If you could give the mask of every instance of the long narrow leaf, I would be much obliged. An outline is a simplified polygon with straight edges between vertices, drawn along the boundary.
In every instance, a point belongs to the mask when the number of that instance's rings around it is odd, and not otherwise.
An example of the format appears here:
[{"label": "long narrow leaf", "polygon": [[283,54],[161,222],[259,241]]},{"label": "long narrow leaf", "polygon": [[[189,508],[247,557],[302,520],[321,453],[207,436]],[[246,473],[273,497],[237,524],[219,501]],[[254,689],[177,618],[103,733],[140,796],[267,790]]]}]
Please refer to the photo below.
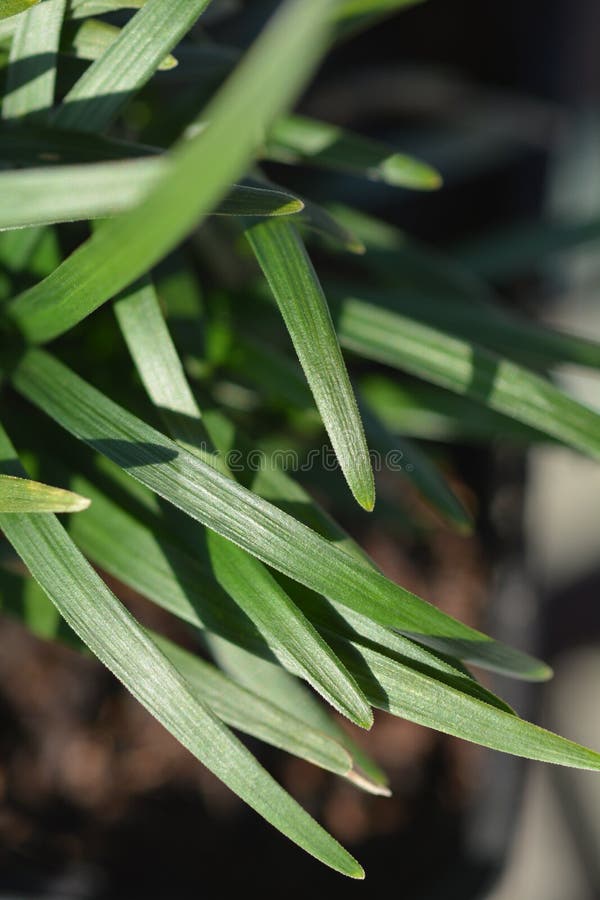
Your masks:
[{"label": "long narrow leaf", "polygon": [[[479,344],[515,359],[544,368],[563,363],[600,367],[600,342],[550,329],[541,323],[527,321],[501,304],[488,284],[472,270],[467,247],[464,259],[460,248],[454,249],[452,258],[416,242],[392,226],[340,205],[334,205],[332,211],[342,224],[358,233],[369,249],[359,262],[368,271],[370,285],[374,273],[380,286],[375,292],[369,287],[364,297],[402,314]],[[530,262],[538,251],[538,258],[560,249],[561,240],[573,247],[600,235],[598,221],[583,225],[553,229],[549,226],[541,226],[532,233],[530,243],[518,228],[507,242],[506,252],[502,238],[497,241],[498,256],[510,265],[511,253],[530,253]],[[484,265],[488,246],[492,265],[496,243],[482,238],[481,253]],[[473,267],[476,271],[479,251],[479,243],[473,245]],[[335,285],[326,287],[335,293]]]},{"label": "long narrow leaf", "polygon": [[[383,421],[362,403],[360,410],[367,439],[384,464],[402,461],[401,471],[414,485],[428,503],[449,523],[463,533],[468,533],[472,528],[470,517],[435,466],[416,445],[389,432]],[[230,355],[230,361],[234,369],[269,396],[281,397],[288,406],[304,409],[310,405],[311,398],[298,369],[283,355],[245,336],[240,336]]]},{"label": "long narrow leaf", "polygon": [[333,719],[325,708],[299,680],[283,668],[257,656],[230,642],[206,632],[205,638],[220,668],[232,676],[236,682],[256,693],[275,706],[294,710],[294,715],[308,726],[309,732],[315,731],[326,734],[337,744],[341,744],[352,758],[352,768],[343,775],[357,786],[370,793],[382,796],[390,796],[387,776],[380,768],[352,739],[346,730]]},{"label": "long narrow leaf", "polygon": [[44,513],[51,512],[56,513],[81,511],[89,506],[90,501],[86,498],[68,491],[19,477],[0,475],[0,513]]},{"label": "long narrow leaf", "polygon": [[2,116],[6,119],[18,118],[48,109],[53,104],[56,76],[56,63],[62,23],[65,12],[67,0],[44,0],[46,1],[30,9],[18,19],[19,24],[11,45],[6,87],[2,107]]},{"label": "long narrow leaf", "polygon": [[[344,748],[338,735],[328,735],[323,727],[314,727],[304,719],[300,719],[286,711],[286,703],[277,703],[226,675],[214,666],[149,629],[150,638],[184,678],[191,692],[225,723],[265,742],[309,761],[325,769],[346,777],[352,773],[352,760],[349,752]],[[61,638],[60,625],[65,622],[37,583],[32,578],[0,569],[0,610],[22,620],[35,635],[47,639]],[[85,646],[79,641],[78,648]],[[274,667],[274,671],[283,671]]]},{"label": "long narrow leaf", "polygon": [[417,0],[340,0],[336,13],[336,17],[340,20],[386,11],[394,11],[414,4]]},{"label": "long narrow leaf", "polygon": [[[95,19],[87,19],[68,34],[61,50],[65,50],[78,58],[93,61],[100,58],[118,38],[121,32],[120,28],[103,21]],[[162,71],[169,70],[177,66],[177,59],[169,53],[157,66],[157,70]]]},{"label": "long narrow leaf", "polygon": [[388,147],[325,122],[297,115],[280,118],[271,130],[267,147],[267,155],[282,162],[301,162],[363,176],[375,181],[382,181],[391,186],[425,190],[435,190],[441,186],[441,177],[431,166],[413,158],[393,151]]},{"label": "long narrow leaf", "polygon": [[[320,693],[339,710],[358,724],[369,727],[373,722],[368,704],[345,669],[268,571],[260,562],[217,534],[211,533],[206,535],[208,548],[216,579],[244,610],[273,649],[276,656],[288,661]],[[148,283],[133,290],[116,304],[117,318],[150,398],[162,411],[173,437],[192,450],[202,448],[201,458],[206,459],[206,435],[199,410],[190,389],[164,320],[152,285]]]},{"label": "long narrow leaf", "polygon": [[[13,301],[8,311],[29,339],[39,342],[47,340],[67,330],[148,270],[188,233],[191,228],[219,202],[227,188],[244,169],[260,139],[260,132],[297,94],[319,58],[324,42],[330,0],[299,0],[283,7],[211,104],[206,116],[210,123],[205,131],[183,144],[173,155],[173,167],[135,209],[116,220],[106,223],[49,277]],[[211,172],[211,177],[198,180],[198,172]]]},{"label": "long narrow leaf", "polygon": [[148,0],[123,29],[118,37],[86,71],[67,94],[54,120],[59,127],[72,128],[84,131],[102,131],[135,91],[144,85],[161,65],[164,59],[207,7],[211,0]]},{"label": "long narrow leaf", "polygon": [[246,235],[275,297],[314,397],[343,473],[354,496],[359,504],[368,510],[373,508],[375,500],[374,480],[360,416],[328,308],[320,283],[302,242],[293,226],[262,223],[246,231]]},{"label": "long narrow leaf", "polygon": [[268,701],[261,694],[238,685],[215,667],[159,636],[152,635],[154,641],[170,660],[202,700],[227,724],[274,746],[307,760],[312,763],[342,776],[348,775],[352,769],[352,758],[342,745],[323,732],[311,727],[304,721],[289,713],[284,706],[278,706]]},{"label": "long narrow leaf", "polygon": [[[77,220],[109,217],[134,207],[148,190],[154,186],[169,166],[161,159],[150,158],[137,160],[69,166],[58,166],[20,171],[0,172],[0,195],[2,202],[0,213],[0,230]],[[300,211],[303,207],[302,202],[291,195],[283,192],[235,184],[227,196],[216,209],[214,213],[224,215],[255,216],[287,215]]]},{"label": "long narrow leaf", "polygon": [[[372,703],[399,716],[502,751],[566,765],[595,769],[600,768],[600,754],[552,734],[520,719],[483,690],[478,694],[474,683],[469,681],[457,670],[410,641],[399,638],[395,650],[383,649],[373,641],[340,634],[340,620],[321,605],[322,627],[356,677]],[[266,653],[240,612],[211,594],[210,583],[194,559],[185,553],[179,555],[173,547],[164,553],[153,532],[134,524],[132,519],[90,491],[94,499],[89,513],[73,521],[73,533],[98,564],[129,584],[194,624],[211,628],[221,635],[255,653]],[[89,527],[92,514],[96,523]]]},{"label": "long narrow leaf", "polygon": [[[145,632],[118,601],[83,557],[54,517],[1,514],[1,527],[38,582],[76,633],[142,704],[202,762],[251,806],[293,841],[327,865],[351,877],[363,877],[362,869],[350,855],[313,820],[259,765],[247,750],[189,689],[185,681]],[[12,447],[4,432],[0,430],[0,450],[3,470],[9,474],[21,473]]]},{"label": "long narrow leaf", "polygon": [[398,629],[444,652],[515,675],[535,679],[548,677],[546,666],[462,624],[366,567],[294,519],[233,482],[112,402],[42,350],[29,350],[10,374],[16,388],[72,433],[108,457],[169,502],[273,567],[317,592],[352,608],[387,626]]},{"label": "long narrow leaf", "polygon": [[148,156],[154,156],[161,152],[159,148],[150,147],[104,136],[46,126],[38,121],[34,123],[28,121],[11,123],[9,128],[0,124],[0,160],[14,166],[35,166],[53,164],[66,164],[107,161],[120,161],[126,159]]},{"label": "long narrow leaf", "polygon": [[336,323],[342,344],[361,355],[403,369],[441,386],[474,399],[492,409],[505,414],[595,458],[600,458],[600,415],[567,396],[548,382],[518,365],[472,344],[360,299],[348,295],[339,308]]}]

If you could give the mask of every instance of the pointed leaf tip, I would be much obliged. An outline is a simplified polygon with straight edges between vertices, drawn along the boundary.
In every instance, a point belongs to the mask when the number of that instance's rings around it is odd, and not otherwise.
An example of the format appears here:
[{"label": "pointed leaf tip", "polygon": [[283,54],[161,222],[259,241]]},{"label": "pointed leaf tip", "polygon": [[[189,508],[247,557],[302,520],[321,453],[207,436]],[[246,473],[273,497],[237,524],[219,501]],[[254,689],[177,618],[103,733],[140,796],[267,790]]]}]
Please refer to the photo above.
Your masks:
[{"label": "pointed leaf tip", "polygon": [[390,185],[420,190],[430,191],[439,189],[443,183],[442,177],[438,171],[428,164],[402,154],[393,154],[383,161],[374,174]]}]

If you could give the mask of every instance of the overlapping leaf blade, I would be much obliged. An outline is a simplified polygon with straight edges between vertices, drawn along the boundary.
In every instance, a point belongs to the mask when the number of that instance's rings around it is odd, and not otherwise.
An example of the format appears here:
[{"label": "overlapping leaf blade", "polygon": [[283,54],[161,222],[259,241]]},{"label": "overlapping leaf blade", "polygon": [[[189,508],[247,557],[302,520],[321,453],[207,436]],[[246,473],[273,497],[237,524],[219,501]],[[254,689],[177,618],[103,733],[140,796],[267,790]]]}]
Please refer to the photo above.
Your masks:
[{"label": "overlapping leaf blade", "polygon": [[[343,666],[268,571],[260,562],[217,534],[207,533],[207,546],[216,579],[249,616],[272,648],[277,657],[286,661],[338,709],[358,724],[369,726],[373,720],[368,704]],[[162,412],[174,438],[222,471],[227,469],[209,456],[208,439],[197,404],[190,389],[158,304],[153,285],[148,282],[134,289],[116,304],[116,314],[144,385],[151,399]]]},{"label": "overlapping leaf blade", "polygon": [[[319,625],[335,645],[337,653],[346,661],[372,703],[399,716],[502,751],[563,764],[593,769],[600,769],[600,755],[521,720],[483,691],[478,695],[475,688],[459,671],[412,642],[399,637],[394,650],[377,645],[375,631],[366,639],[349,631],[343,635],[339,617],[330,613],[321,604]],[[170,548],[151,531],[143,527],[96,493],[86,481],[76,481],[75,486],[87,490],[94,499],[89,513],[72,521],[73,535],[83,548],[99,565],[193,624],[208,628],[252,652],[269,658],[269,651],[236,608],[211,591],[211,581],[188,551]]]},{"label": "overlapping leaf blade", "polygon": [[[72,30],[64,49],[81,59],[92,60],[99,59],[119,37],[121,29],[107,22],[95,19],[88,19]],[[160,71],[170,70],[177,65],[177,59],[169,53],[156,68]]]},{"label": "overlapping leaf blade", "polygon": [[124,468],[133,476],[174,505],[285,574],[333,600],[352,607],[386,626],[396,628],[443,651],[485,666],[534,679],[548,677],[548,669],[544,665],[465,626],[359,563],[294,519],[233,482],[115,404],[42,350],[29,350],[10,375],[17,388],[64,427]]},{"label": "overlapping leaf blade", "polygon": [[[160,178],[167,166],[161,158],[144,159],[70,166],[57,166],[10,172],[0,172],[0,195],[3,201],[0,213],[0,230],[68,221],[109,217],[133,207]],[[234,184],[229,193],[215,210],[215,214],[262,217],[294,214],[303,208],[302,202],[286,192]]]},{"label": "overlapping leaf blade", "polygon": [[[40,585],[56,605],[70,626],[139,701],[198,758],[233,790],[277,828],[322,862],[351,877],[363,877],[362,869],[350,855],[313,820],[260,766],[246,749],[191,691],[185,681],[145,632],[118,601],[76,548],[63,528],[53,516],[2,515],[0,521],[3,530]],[[0,430],[0,452],[4,460],[3,471],[8,474],[20,473],[13,449],[5,433]]]},{"label": "overlapping leaf blade", "polygon": [[[414,485],[428,503],[449,523],[463,533],[468,533],[472,527],[470,516],[433,463],[414,443],[391,433],[377,413],[362,401],[360,409],[366,436],[373,450],[377,452],[379,465],[401,471]],[[244,321],[244,335],[238,338],[228,360],[234,370],[269,397],[280,397],[289,406],[303,409],[310,405],[311,397],[296,367],[283,355],[248,336],[248,324]]]},{"label": "overlapping leaf blade", "polygon": [[[243,170],[260,140],[260,132],[296,95],[318,59],[324,43],[330,0],[311,0],[284,6],[210,105],[206,115],[210,123],[205,131],[181,145],[173,155],[173,167],[135,209],[103,226],[45,280],[13,301],[8,311],[29,339],[40,342],[61,334],[143,274],[169,251],[205,215],[219,202],[229,186]],[[211,173],[211,177],[198,181],[197,174],[203,171]]]},{"label": "overlapping leaf blade", "polygon": [[473,344],[358,298],[346,296],[336,311],[335,321],[342,344],[360,355],[404,370],[484,404],[595,458],[600,458],[600,415],[564,394],[549,382],[518,365]]},{"label": "overlapping leaf blade", "polygon": [[54,120],[58,126],[86,131],[102,131],[110,122],[135,91],[144,85],[161,65],[165,57],[192,26],[209,4],[211,0],[147,0],[114,41],[86,71],[67,94]]},{"label": "overlapping leaf blade", "polygon": [[[212,709],[221,720],[232,727],[344,777],[352,773],[352,758],[343,745],[343,731],[328,733],[319,720],[315,725],[288,712],[290,703],[274,702],[259,685],[259,691],[229,676],[188,650],[149,630],[148,635],[184,678],[191,692]],[[80,647],[86,646],[73,634],[61,634],[61,626],[65,622],[34,579],[6,570],[0,570],[0,609],[23,621],[34,634],[45,639],[67,639]],[[272,667],[275,672],[283,672],[277,667]]]},{"label": "overlapping leaf blade", "polygon": [[100,15],[124,9],[141,9],[149,0],[71,0],[70,5],[70,15],[74,18],[81,18],[89,16]]}]

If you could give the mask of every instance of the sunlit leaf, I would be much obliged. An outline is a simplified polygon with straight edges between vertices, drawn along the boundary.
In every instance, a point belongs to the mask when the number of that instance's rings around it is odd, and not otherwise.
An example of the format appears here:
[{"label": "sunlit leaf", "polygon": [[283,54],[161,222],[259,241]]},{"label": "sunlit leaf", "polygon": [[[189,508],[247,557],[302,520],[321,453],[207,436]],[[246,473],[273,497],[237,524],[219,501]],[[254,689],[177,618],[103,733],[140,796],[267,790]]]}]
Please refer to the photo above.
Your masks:
[{"label": "sunlit leaf", "polygon": [[81,511],[87,508],[90,502],[87,498],[78,495],[71,492],[19,477],[0,475],[0,513],[43,513],[52,512],[56,513]]},{"label": "sunlit leaf", "polygon": [[281,312],[344,475],[353,494],[359,504],[368,510],[373,508],[375,500],[373,474],[360,416],[324,294],[317,276],[300,238],[293,227],[282,223],[282,227],[264,223],[247,230],[246,235],[269,284]]},{"label": "sunlit leaf", "polygon": [[[42,516],[0,514],[0,525],[32,574],[76,633],[138,700],[202,762],[250,805],[287,836],[326,864],[352,877],[363,877],[359,864],[305,812],[259,765],[254,758],[205,705],[200,702],[177,671],[143,629],[117,600],[77,549],[63,528],[52,515]],[[4,431],[0,431],[0,448],[3,470],[19,471],[14,451]]]}]

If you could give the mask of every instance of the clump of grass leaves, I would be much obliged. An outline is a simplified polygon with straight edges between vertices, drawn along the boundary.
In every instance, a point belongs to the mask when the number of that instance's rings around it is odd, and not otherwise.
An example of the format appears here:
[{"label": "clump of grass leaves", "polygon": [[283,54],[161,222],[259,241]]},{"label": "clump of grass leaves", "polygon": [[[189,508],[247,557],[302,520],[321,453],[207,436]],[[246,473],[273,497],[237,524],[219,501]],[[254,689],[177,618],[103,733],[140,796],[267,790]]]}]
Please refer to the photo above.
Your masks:
[{"label": "clump of grass leaves", "polygon": [[[368,448],[401,447],[414,464],[405,474],[450,527],[467,533],[471,519],[427,455],[388,430],[399,402],[385,369],[362,382],[359,404],[340,347],[458,394],[453,412],[459,428],[478,404],[483,438],[499,430],[532,440],[549,438],[596,458],[600,456],[600,418],[537,373],[564,362],[598,367],[600,347],[593,342],[539,328],[502,311],[477,269],[494,268],[493,243],[464,251],[463,261],[442,258],[355,209],[326,209],[266,179],[258,167],[262,158],[325,168],[416,190],[438,189],[441,177],[427,164],[327,124],[287,112],[333,43],[409,3],[401,0],[286,0],[246,53],[208,42],[195,27],[210,0],[0,0],[0,43],[4,81],[0,139],[0,272],[3,402],[0,430],[0,525],[7,541],[0,572],[1,604],[40,635],[86,645],[182,744],[277,829],[325,864],[353,878],[363,877],[361,866],[275,782],[231,731],[230,726],[323,767],[373,793],[388,793],[385,776],[328,713],[326,703],[360,727],[371,727],[372,706],[494,749],[556,764],[600,770],[600,754],[526,722],[471,675],[465,661],[517,678],[540,680],[551,675],[546,665],[462,624],[385,578],[347,534],[282,469],[230,472],[227,450],[251,443],[237,433],[226,408],[202,399],[223,371],[235,371],[253,383],[259,397],[276,388],[292,411],[316,407],[357,504],[371,511],[376,500]],[[203,653],[195,654],[142,627],[106,586],[96,569],[114,576],[187,623]],[[351,287],[333,279],[322,286],[304,244],[317,233],[330,254],[354,253],[360,275]],[[300,365],[274,345],[281,313]],[[90,222],[90,237],[77,229],[58,242],[58,223]],[[201,273],[207,266],[214,289],[211,304],[203,306]],[[129,8],[122,28],[94,16]],[[395,276],[408,270],[414,291],[403,297]],[[147,122],[136,125],[135,96],[142,90]],[[510,270],[511,244],[502,238],[501,271]],[[515,239],[511,257],[521,265],[524,245]],[[52,513],[73,512],[66,528]]]}]

